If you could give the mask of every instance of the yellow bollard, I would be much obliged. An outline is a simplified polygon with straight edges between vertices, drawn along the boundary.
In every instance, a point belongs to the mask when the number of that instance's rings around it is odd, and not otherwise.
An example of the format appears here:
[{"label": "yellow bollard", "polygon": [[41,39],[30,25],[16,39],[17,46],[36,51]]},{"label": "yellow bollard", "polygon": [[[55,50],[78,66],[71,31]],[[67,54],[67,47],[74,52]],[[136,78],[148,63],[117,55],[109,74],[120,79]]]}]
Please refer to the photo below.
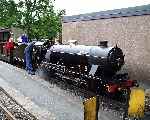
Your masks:
[{"label": "yellow bollard", "polygon": [[140,118],[144,117],[145,102],[145,93],[144,89],[140,88],[132,88],[131,90],[129,102],[128,112],[128,116],[132,118]]},{"label": "yellow bollard", "polygon": [[84,108],[84,120],[97,120],[98,118],[98,104],[99,106],[98,101],[98,97],[96,96],[94,97],[93,97],[89,99],[87,99],[87,100],[83,102]]}]

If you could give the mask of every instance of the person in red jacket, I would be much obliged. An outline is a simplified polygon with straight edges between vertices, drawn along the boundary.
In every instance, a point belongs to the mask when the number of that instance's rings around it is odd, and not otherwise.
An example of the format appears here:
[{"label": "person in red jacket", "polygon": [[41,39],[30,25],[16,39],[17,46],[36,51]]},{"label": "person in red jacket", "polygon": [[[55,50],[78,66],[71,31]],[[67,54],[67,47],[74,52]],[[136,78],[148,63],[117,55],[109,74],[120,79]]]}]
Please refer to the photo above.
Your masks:
[{"label": "person in red jacket", "polygon": [[11,63],[13,63],[13,51],[14,47],[13,38],[11,37],[10,36],[9,40],[6,41],[5,46],[6,55],[10,58],[9,61]]},{"label": "person in red jacket", "polygon": [[13,38],[10,37],[8,41],[6,42],[5,47],[7,54],[7,56],[11,54],[14,48]]}]

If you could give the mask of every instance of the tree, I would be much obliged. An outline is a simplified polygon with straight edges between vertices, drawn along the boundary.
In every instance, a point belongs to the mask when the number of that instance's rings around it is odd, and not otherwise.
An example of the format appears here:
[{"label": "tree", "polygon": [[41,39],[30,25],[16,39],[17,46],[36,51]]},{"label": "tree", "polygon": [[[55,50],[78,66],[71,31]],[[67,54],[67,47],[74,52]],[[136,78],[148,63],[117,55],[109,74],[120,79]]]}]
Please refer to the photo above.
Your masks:
[{"label": "tree", "polygon": [[57,37],[58,33],[61,32],[61,18],[63,14],[64,16],[65,11],[63,10],[55,12],[53,4],[54,1],[48,0],[21,0],[17,3],[14,2],[14,0],[0,0],[0,26],[3,27],[12,27],[12,26],[21,28],[22,29],[26,32],[30,39],[43,39],[41,38],[48,39],[52,39],[56,37]]},{"label": "tree", "polygon": [[30,39],[36,38],[37,39],[41,39],[43,38],[48,39],[52,39],[56,37],[59,32],[61,32],[61,17],[64,13],[64,10],[57,12],[55,12],[53,4],[53,2],[49,0],[26,0],[24,1],[20,1],[19,3],[22,7],[21,11],[23,15],[22,24],[20,25],[27,33]]},{"label": "tree", "polygon": [[15,0],[7,0],[9,1],[5,0],[0,0],[0,26],[3,27],[10,27],[17,24],[17,21],[20,21],[18,17],[19,15],[19,11],[17,9],[17,4],[13,1]]}]

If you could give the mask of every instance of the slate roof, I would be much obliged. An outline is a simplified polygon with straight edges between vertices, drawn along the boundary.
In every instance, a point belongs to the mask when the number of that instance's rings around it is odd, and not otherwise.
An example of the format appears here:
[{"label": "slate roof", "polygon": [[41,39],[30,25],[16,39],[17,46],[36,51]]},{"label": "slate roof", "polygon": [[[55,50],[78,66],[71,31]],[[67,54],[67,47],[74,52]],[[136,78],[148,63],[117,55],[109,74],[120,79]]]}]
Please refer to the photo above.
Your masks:
[{"label": "slate roof", "polygon": [[85,21],[95,20],[102,19],[116,18],[123,17],[138,16],[146,15],[150,15],[150,4],[146,5],[140,6],[125,8],[112,10],[104,11],[90,13],[77,15],[69,16],[64,16],[63,18],[63,22],[65,23],[70,22]]}]

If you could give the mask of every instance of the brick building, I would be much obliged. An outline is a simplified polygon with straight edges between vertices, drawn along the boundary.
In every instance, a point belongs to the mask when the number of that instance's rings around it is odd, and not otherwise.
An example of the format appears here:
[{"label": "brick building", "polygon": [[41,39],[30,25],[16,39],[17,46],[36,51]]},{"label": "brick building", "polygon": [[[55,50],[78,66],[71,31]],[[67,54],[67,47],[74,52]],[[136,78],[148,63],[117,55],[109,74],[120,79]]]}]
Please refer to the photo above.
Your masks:
[{"label": "brick building", "polygon": [[96,45],[100,42],[98,41],[108,40],[110,46],[115,46],[116,43],[120,48],[124,49],[123,50],[125,55],[125,66],[123,67],[123,71],[127,71],[131,77],[132,79],[145,80],[150,80],[150,5],[145,5],[143,6],[133,7],[106,11],[90,13],[89,14],[85,14],[70,16],[65,16],[63,19],[63,24],[62,37],[63,43],[66,43],[68,40],[73,39],[78,40],[79,44],[92,45]]}]

